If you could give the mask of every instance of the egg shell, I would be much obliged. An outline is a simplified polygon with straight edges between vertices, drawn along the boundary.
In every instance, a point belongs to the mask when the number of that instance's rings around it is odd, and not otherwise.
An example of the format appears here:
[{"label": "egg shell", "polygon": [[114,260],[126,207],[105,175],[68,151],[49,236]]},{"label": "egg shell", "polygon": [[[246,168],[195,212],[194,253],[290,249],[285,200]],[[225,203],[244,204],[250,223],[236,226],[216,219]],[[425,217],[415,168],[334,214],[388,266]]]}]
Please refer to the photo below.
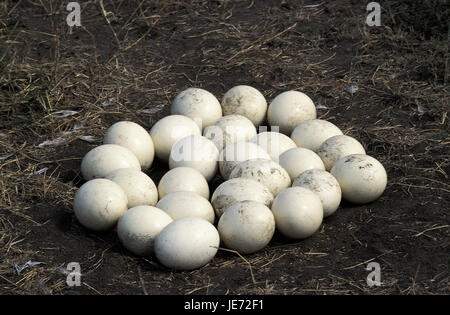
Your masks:
[{"label": "egg shell", "polygon": [[171,106],[171,115],[183,115],[188,117],[195,121],[200,129],[203,129],[213,124],[222,117],[222,109],[221,105],[215,96],[208,91],[200,88],[188,88],[177,95],[174,100]]},{"label": "egg shell", "polygon": [[136,123],[129,121],[120,121],[108,128],[104,137],[103,144],[116,144],[124,147],[130,150],[139,160],[142,170],[147,170],[152,164],[154,159],[155,153],[153,141],[150,135],[143,127]]},{"label": "egg shell", "polygon": [[141,171],[141,166],[139,161],[135,155],[128,149],[122,146],[114,144],[105,144],[94,148],[87,153],[83,158],[81,164],[81,172],[84,179],[89,180],[96,178],[103,178],[108,174],[115,170],[125,168],[129,168]]},{"label": "egg shell", "polygon": [[191,270],[199,268],[205,265],[213,259],[217,252],[220,242],[219,234],[216,228],[210,223],[204,219],[193,217],[186,217],[174,221],[165,227],[156,238],[154,251],[157,258],[163,265],[169,268],[177,270]]},{"label": "egg shell", "polygon": [[338,160],[348,155],[355,154],[367,154],[362,144],[352,137],[345,135],[338,135],[330,138],[323,142],[317,152],[324,164],[327,171],[331,170],[331,169]]},{"label": "egg shell", "polygon": [[273,161],[279,163],[279,156],[283,153],[290,149],[297,147],[296,143],[289,137],[281,133],[275,132],[261,132],[255,136],[250,139],[250,142],[256,143],[264,149],[270,156]]},{"label": "egg shell", "polygon": [[215,124],[205,128],[202,135],[214,142],[219,151],[224,147],[228,145],[236,142],[247,141],[251,138],[257,134],[257,130],[251,121],[247,118],[241,115],[226,115],[219,119]]},{"label": "egg shell", "polygon": [[114,227],[119,219],[127,210],[127,204],[128,202],[126,194],[120,186],[112,181],[107,179],[93,179],[83,184],[78,190],[75,195],[73,203],[73,208],[75,216],[80,223],[85,227],[94,231],[103,231],[108,230]]},{"label": "egg shell", "polygon": [[308,189],[301,187],[290,187],[280,193],[274,200],[271,208],[274,215],[277,229],[284,235],[293,239],[302,239],[312,236],[319,228],[323,219],[323,208],[322,203],[318,195],[314,192]]},{"label": "egg shell", "polygon": [[340,185],[343,198],[355,204],[363,204],[371,202],[379,198],[383,193],[387,184],[387,174],[382,164],[376,159],[368,155],[356,154],[352,154],[337,161],[330,172],[336,178]]},{"label": "egg shell", "polygon": [[140,171],[132,169],[118,169],[108,174],[105,178],[113,181],[119,185],[123,190],[127,196],[128,202],[128,208],[135,207],[141,205],[146,205],[153,206],[157,203],[158,199],[158,191],[156,186],[152,179],[147,175]]},{"label": "egg shell", "polygon": [[266,117],[267,108],[268,108],[267,102],[262,93],[255,88],[247,85],[238,85],[228,90],[224,95],[221,103],[224,115],[229,115],[236,114],[244,116],[250,120],[256,127],[262,124]]},{"label": "egg shell", "polygon": [[241,162],[251,159],[256,159],[258,158],[270,160],[271,159],[267,152],[263,148],[258,145],[254,143],[248,142],[239,142],[228,145],[221,152],[219,156],[219,169],[220,173],[224,179],[228,179],[234,167]]},{"label": "egg shell", "polygon": [[287,171],[290,176],[291,180],[293,181],[303,172],[310,169],[318,169],[325,170],[323,163],[319,156],[314,152],[308,149],[304,148],[294,148],[288,150],[281,154],[279,160],[279,164]]},{"label": "egg shell", "polygon": [[298,147],[301,147],[309,149],[315,152],[319,149],[323,142],[330,138],[334,136],[343,134],[341,130],[336,126],[332,123],[328,121],[319,119],[314,119],[305,121],[296,126],[291,135],[292,140],[296,143]]},{"label": "egg shell", "polygon": [[267,187],[274,197],[277,195],[283,190],[291,185],[291,180],[289,174],[277,163],[272,160],[264,159],[251,159],[240,163],[234,168],[230,175],[230,178],[248,178],[256,180]]},{"label": "egg shell", "polygon": [[270,209],[262,203],[253,201],[246,200],[234,204],[227,208],[221,217],[218,223],[218,230],[221,239],[227,248],[237,251],[242,254],[247,254],[254,253],[266,247],[272,238],[275,230],[275,222],[274,217]]},{"label": "egg shell", "polygon": [[201,173],[205,178],[208,181],[212,180],[218,171],[218,165],[219,151],[213,142],[207,138],[199,135],[192,135],[180,139],[172,148],[169,159],[169,168],[172,169],[178,167],[190,167],[195,169]]},{"label": "egg shell", "polygon": [[217,187],[213,193],[211,199],[211,203],[215,211],[217,217],[220,217],[226,209],[228,207],[239,201],[250,200],[259,202],[269,207],[271,204],[274,197],[268,188],[255,180],[246,178],[234,178],[224,182]]},{"label": "egg shell", "polygon": [[267,116],[268,122],[271,127],[279,127],[279,132],[290,136],[295,127],[302,122],[311,119],[315,119],[317,115],[315,106],[312,100],[304,93],[297,91],[286,91],[276,96],[270,104],[268,108]]},{"label": "egg shell", "polygon": [[208,183],[201,173],[194,169],[189,167],[178,167],[168,171],[161,179],[158,185],[159,198],[161,199],[166,195],[173,192],[182,191],[190,191],[194,192],[207,199],[209,199],[209,188]]},{"label": "egg shell", "polygon": [[154,124],[150,131],[150,134],[153,140],[155,149],[155,153],[158,158],[164,162],[168,162],[172,146],[178,141],[186,136],[195,135],[201,135],[201,131],[196,123],[188,117],[180,115],[170,115],[161,119]]},{"label": "egg shell", "polygon": [[186,217],[192,216],[201,218],[206,220],[211,223],[214,223],[215,217],[215,213],[213,208],[209,201],[196,193],[188,191],[180,191],[167,194],[157,203],[156,207],[165,211],[172,219],[176,220],[181,218]]},{"label": "egg shell", "polygon": [[131,208],[122,215],[117,224],[117,232],[119,240],[126,249],[138,256],[149,256],[153,254],[154,242],[156,238],[163,228],[170,224],[173,220],[168,214],[161,210],[152,206],[143,205]]},{"label": "egg shell", "polygon": [[304,172],[299,175],[293,182],[293,186],[303,187],[309,189],[314,192],[317,193],[322,202],[324,214],[324,217],[327,217],[333,214],[338,208],[341,202],[342,194],[339,184],[335,177],[328,172],[323,170],[317,169],[312,169]]}]

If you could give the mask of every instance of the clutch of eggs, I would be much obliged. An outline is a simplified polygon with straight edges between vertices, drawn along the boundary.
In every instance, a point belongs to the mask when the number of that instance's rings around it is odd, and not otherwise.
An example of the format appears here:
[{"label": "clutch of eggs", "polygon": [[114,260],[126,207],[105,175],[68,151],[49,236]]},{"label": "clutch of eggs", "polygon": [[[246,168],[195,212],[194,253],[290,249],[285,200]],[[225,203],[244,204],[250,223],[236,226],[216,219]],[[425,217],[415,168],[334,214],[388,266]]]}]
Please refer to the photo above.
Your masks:
[{"label": "clutch of eggs", "polygon": [[[286,91],[278,95],[269,103],[258,89],[245,85],[238,85],[225,92],[220,102],[212,93],[200,88],[188,88],[177,95],[170,107],[170,115],[161,118],[148,130],[136,122],[120,121],[113,124],[105,133],[103,144],[93,148],[81,160],[81,174],[86,181],[75,194],[73,205],[74,214],[81,225],[90,230],[101,231],[116,229],[120,241],[131,254],[141,256],[153,256],[161,263],[170,269],[189,270],[199,268],[213,261],[220,244],[243,255],[258,252],[269,244],[276,230],[288,238],[301,240],[313,236],[325,218],[336,213],[343,199],[358,204],[373,202],[383,194],[387,184],[387,175],[382,163],[367,154],[364,147],[357,139],[344,134],[335,123],[317,118],[315,105],[309,96],[299,91]],[[152,178],[151,170],[155,160],[169,169],[156,184]]]}]

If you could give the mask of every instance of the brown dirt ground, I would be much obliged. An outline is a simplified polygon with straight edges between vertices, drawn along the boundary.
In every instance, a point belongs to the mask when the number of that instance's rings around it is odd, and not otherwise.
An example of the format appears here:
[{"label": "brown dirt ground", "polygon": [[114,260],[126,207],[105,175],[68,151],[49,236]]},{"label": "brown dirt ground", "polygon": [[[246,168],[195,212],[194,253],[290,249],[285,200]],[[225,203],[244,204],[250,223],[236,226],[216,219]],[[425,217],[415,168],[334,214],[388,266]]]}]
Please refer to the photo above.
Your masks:
[{"label": "brown dirt ground", "polygon": [[[449,5],[444,1],[382,1],[382,27],[365,26],[366,3],[359,1],[329,1],[316,8],[303,8],[311,1],[226,1],[82,1],[81,27],[67,27],[65,1],[7,1],[0,4],[0,294],[382,294],[448,294],[450,257],[449,182],[448,25]],[[266,249],[243,258],[222,249],[206,267],[190,272],[174,272],[159,265],[154,258],[137,258],[124,250],[113,231],[101,234],[90,232],[79,225],[72,214],[72,197],[83,181],[80,176],[80,160],[87,151],[99,144],[107,127],[119,120],[132,120],[150,129],[154,122],[165,115],[174,96],[187,87],[196,86],[209,90],[220,99],[227,89],[239,84],[250,84],[262,91],[269,101],[282,91],[297,89],[309,94],[316,103],[329,107],[319,110],[320,117],[329,120],[362,142],[368,153],[381,161],[387,170],[389,182],[383,197],[371,204],[355,206],[344,202],[336,214],[326,219],[314,237],[295,243],[277,234]],[[83,276],[81,287],[67,287],[64,275],[56,269],[73,261],[80,262]],[[366,283],[368,261],[380,262],[382,286],[370,288]],[[29,260],[46,262],[17,274],[11,265]],[[167,167],[156,162],[148,173],[157,183]],[[36,147],[42,142],[61,137],[67,140],[55,146]],[[353,96],[344,90],[352,83],[360,88]],[[79,111],[74,115],[57,119],[62,110]],[[80,136],[94,136],[93,142],[79,140]],[[212,190],[220,183],[218,178],[212,185]]]}]

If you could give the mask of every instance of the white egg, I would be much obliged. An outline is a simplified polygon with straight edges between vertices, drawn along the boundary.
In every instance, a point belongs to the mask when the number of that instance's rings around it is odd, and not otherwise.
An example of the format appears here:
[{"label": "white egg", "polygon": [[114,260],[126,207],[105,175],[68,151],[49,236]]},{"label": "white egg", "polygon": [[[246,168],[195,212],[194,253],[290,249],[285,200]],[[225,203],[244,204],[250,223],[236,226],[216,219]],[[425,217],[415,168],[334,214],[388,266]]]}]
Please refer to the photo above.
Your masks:
[{"label": "white egg", "polygon": [[116,144],[124,147],[130,150],[138,159],[141,165],[142,170],[147,170],[152,165],[155,154],[153,141],[150,135],[143,127],[136,123],[128,121],[121,121],[112,125],[106,132],[103,142],[105,144]]},{"label": "white egg", "polygon": [[108,179],[94,179],[85,183],[79,188],[74,197],[73,206],[74,213],[78,221],[85,227],[91,230],[98,231],[104,231],[113,228],[119,219],[127,210],[127,205],[128,201],[125,193],[119,185]]},{"label": "white egg", "polygon": [[276,228],[284,235],[290,238],[297,239],[303,239],[308,237],[315,233],[319,228],[323,219],[323,208],[322,203],[318,195],[314,192],[308,189],[300,187],[290,187],[280,193],[274,200],[272,204],[272,211],[275,218]]},{"label": "white egg", "polygon": [[203,136],[213,141],[219,150],[228,145],[236,142],[247,141],[251,138],[257,134],[257,130],[251,121],[247,118],[241,115],[228,115],[222,117],[214,124],[204,129]]},{"label": "white egg", "polygon": [[141,256],[148,256],[153,254],[154,244],[156,238],[161,231],[169,224],[173,221],[171,217],[163,211],[152,206],[140,206],[134,207],[125,212],[119,220],[117,226],[117,233],[120,241],[126,249],[135,254]]},{"label": "white egg", "polygon": [[291,180],[289,174],[277,163],[272,160],[264,159],[251,159],[240,163],[234,168],[230,175],[230,178],[248,178],[256,180],[266,186],[274,196],[278,195],[283,190],[291,185]]},{"label": "white egg", "polygon": [[258,158],[270,160],[270,157],[266,151],[261,147],[254,143],[248,142],[236,142],[238,143],[233,143],[225,147],[221,152],[219,156],[219,169],[220,173],[224,179],[228,179],[234,167],[241,162],[251,159],[256,159]]},{"label": "white egg", "polygon": [[207,199],[209,199],[209,188],[208,183],[201,173],[194,169],[189,167],[177,167],[167,172],[161,179],[158,185],[159,198],[161,199],[166,195],[173,192],[182,191],[190,191],[194,192]]},{"label": "white egg", "polygon": [[338,135],[330,138],[323,142],[319,149],[318,149],[317,153],[321,158],[324,164],[327,171],[331,169],[338,160],[348,155],[355,154],[366,154],[364,147],[355,139],[349,136],[345,135]]},{"label": "white egg", "polygon": [[325,170],[324,164],[318,155],[314,152],[308,149],[302,148],[294,148],[288,150],[281,154],[279,160],[279,164],[287,171],[290,176],[291,180],[293,181],[303,172],[310,169],[318,169]]},{"label": "white egg", "polygon": [[279,132],[290,136],[295,127],[302,122],[306,120],[315,119],[316,117],[316,109],[312,100],[304,93],[297,91],[286,91],[275,97],[269,106],[267,114],[268,122],[270,126],[279,128]]},{"label": "white egg", "polygon": [[200,172],[205,178],[208,181],[212,180],[217,173],[218,169],[218,163],[219,151],[213,142],[207,138],[199,135],[194,135],[186,137],[179,140],[172,148],[169,159],[169,168],[171,169],[184,166],[193,168]]},{"label": "white egg", "polygon": [[260,146],[270,155],[271,159],[278,163],[279,161],[279,156],[286,151],[293,148],[297,147],[296,143],[289,137],[281,133],[275,132],[261,132],[255,136],[250,139],[250,142],[256,143]]},{"label": "white egg", "polygon": [[218,229],[220,237],[225,246],[242,254],[247,254],[254,253],[266,247],[272,238],[275,230],[275,222],[274,217],[270,209],[262,203],[246,200],[234,204],[227,208],[218,223]]},{"label": "white egg", "polygon": [[163,161],[168,162],[172,146],[178,141],[183,138],[190,135],[201,135],[201,131],[196,123],[188,117],[180,115],[171,115],[163,118],[156,122],[150,130],[150,134],[153,140],[155,149],[155,153],[158,158]]},{"label": "white egg", "polygon": [[213,124],[222,117],[222,109],[221,105],[217,99],[212,93],[200,88],[188,88],[177,95],[171,106],[171,115],[183,115],[188,117],[195,121],[200,128],[203,129]]},{"label": "white egg", "polygon": [[185,217],[192,216],[201,218],[206,220],[211,223],[214,223],[215,217],[215,213],[213,208],[209,201],[203,197],[194,192],[188,191],[178,191],[166,195],[157,203],[156,207],[165,211],[172,219],[176,220]]},{"label": "white egg", "polygon": [[128,149],[122,146],[114,144],[105,144],[94,148],[87,153],[83,158],[81,164],[81,172],[84,179],[89,180],[96,178],[103,178],[112,171],[123,168],[129,168],[141,171],[141,166],[139,161],[135,155]]},{"label": "white egg", "polygon": [[174,221],[165,227],[156,238],[154,251],[158,260],[166,267],[178,270],[191,270],[199,268],[205,265],[213,259],[217,252],[219,246],[220,240],[219,234],[216,228],[210,223],[204,219],[193,217],[186,217]]},{"label": "white egg", "polygon": [[157,203],[158,199],[158,191],[156,186],[152,179],[147,175],[140,171],[132,169],[118,169],[108,174],[105,178],[113,181],[119,185],[124,191],[127,196],[128,202],[128,208],[135,207],[141,205],[146,205],[153,206]]},{"label": "white egg", "polygon": [[296,126],[291,135],[291,137],[297,145],[297,146],[309,149],[315,152],[319,149],[323,142],[330,138],[334,136],[343,134],[341,130],[336,126],[330,122],[324,120],[318,119],[314,119],[305,121]]},{"label": "white egg", "polygon": [[271,204],[274,197],[267,187],[253,179],[243,178],[233,178],[222,183],[216,188],[211,198],[211,203],[215,211],[217,217],[220,217],[226,209],[228,207],[239,201],[250,200],[259,202],[269,207]]},{"label": "white egg", "polygon": [[312,169],[304,172],[299,175],[293,182],[293,186],[303,187],[309,189],[314,192],[317,193],[323,205],[324,217],[327,217],[331,215],[337,210],[339,206],[341,201],[342,195],[341,189],[339,184],[335,177],[328,172],[323,170],[317,169]]},{"label": "white egg", "polygon": [[226,115],[238,114],[247,117],[256,127],[262,124],[265,119],[268,106],[263,94],[253,87],[245,85],[239,85],[232,88],[225,93],[222,100],[222,104],[223,114]]},{"label": "white egg", "polygon": [[336,178],[340,185],[343,198],[353,203],[359,204],[363,204],[371,202],[379,198],[383,193],[387,184],[387,174],[382,164],[376,159],[368,155],[354,154],[342,158],[336,162],[330,172]]}]

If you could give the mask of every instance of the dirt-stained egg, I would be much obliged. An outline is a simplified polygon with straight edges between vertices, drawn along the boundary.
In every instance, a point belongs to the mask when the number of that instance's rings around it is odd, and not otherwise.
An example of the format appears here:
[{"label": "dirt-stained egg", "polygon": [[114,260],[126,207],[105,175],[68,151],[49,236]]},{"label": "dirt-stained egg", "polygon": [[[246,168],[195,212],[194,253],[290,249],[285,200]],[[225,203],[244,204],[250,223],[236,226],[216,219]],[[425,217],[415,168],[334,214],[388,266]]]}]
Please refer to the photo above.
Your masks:
[{"label": "dirt-stained egg", "polygon": [[277,196],[282,191],[291,185],[291,180],[289,174],[279,164],[272,160],[264,159],[250,159],[237,164],[231,173],[229,178],[248,178],[256,180],[266,186],[271,192],[273,196]]},{"label": "dirt-stained egg", "polygon": [[246,200],[234,204],[227,208],[218,223],[218,229],[221,240],[229,249],[235,250],[242,254],[247,254],[254,253],[266,247],[272,238],[275,230],[275,220],[270,208],[259,202]]},{"label": "dirt-stained egg", "polygon": [[340,185],[343,198],[353,203],[359,204],[363,204],[371,202],[379,198],[383,193],[387,184],[387,174],[382,164],[376,159],[370,156],[361,154],[354,154],[342,158],[336,162],[330,172],[336,178]]},{"label": "dirt-stained egg", "polygon": [[183,115],[188,117],[195,121],[201,130],[213,124],[222,117],[222,109],[221,105],[215,96],[208,91],[200,88],[189,88],[177,94],[171,106],[171,115]]},{"label": "dirt-stained egg", "polygon": [[117,232],[119,240],[126,249],[138,256],[149,256],[153,254],[154,242],[157,236],[162,230],[165,227],[173,221],[173,220],[170,216],[160,209],[154,207],[152,206],[144,205],[131,208],[122,215],[117,224]]},{"label": "dirt-stained egg", "polygon": [[271,160],[271,159],[267,152],[263,148],[256,144],[251,142],[236,142],[238,143],[233,143],[225,147],[221,152],[219,156],[219,169],[220,173],[224,179],[228,179],[234,167],[241,162],[251,159],[264,159]]},{"label": "dirt-stained egg", "polygon": [[267,102],[262,93],[255,88],[247,85],[238,85],[228,90],[224,95],[221,103],[224,115],[238,114],[247,117],[257,127],[263,123],[266,117],[267,107]]},{"label": "dirt-stained egg", "polygon": [[226,209],[228,207],[239,201],[250,200],[259,202],[269,207],[270,207],[274,197],[268,188],[254,179],[242,178],[234,178],[224,182],[217,187],[213,193],[211,199],[211,203],[213,206],[217,217],[220,217]]},{"label": "dirt-stained egg", "polygon": [[319,149],[318,149],[317,153],[321,158],[324,164],[327,171],[331,170],[331,169],[338,160],[348,155],[355,154],[367,154],[364,148],[360,142],[354,138],[346,135],[338,135],[330,138],[323,142]]},{"label": "dirt-stained egg", "polygon": [[341,202],[342,194],[339,184],[335,177],[328,172],[323,170],[317,169],[311,169],[301,173],[294,181],[292,186],[303,187],[309,189],[314,192],[317,193],[322,202],[324,214],[324,217],[327,217],[333,214],[338,208]]}]

